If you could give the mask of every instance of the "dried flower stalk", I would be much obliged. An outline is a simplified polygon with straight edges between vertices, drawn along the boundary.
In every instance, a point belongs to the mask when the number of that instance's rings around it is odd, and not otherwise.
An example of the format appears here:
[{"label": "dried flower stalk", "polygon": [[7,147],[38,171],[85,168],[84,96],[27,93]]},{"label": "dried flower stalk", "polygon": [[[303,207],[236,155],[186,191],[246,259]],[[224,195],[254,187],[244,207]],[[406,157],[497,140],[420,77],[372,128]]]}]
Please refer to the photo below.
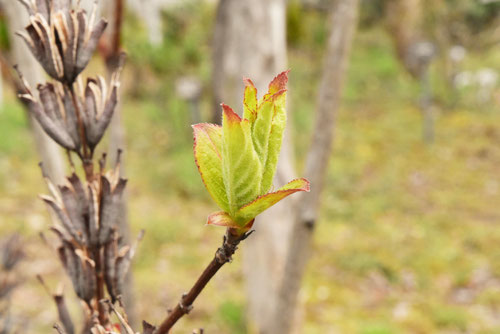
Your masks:
[{"label": "dried flower stalk", "polygon": [[[19,73],[23,86],[23,93],[20,97],[46,133],[67,152],[72,171],[65,184],[55,185],[40,167],[51,194],[40,196],[57,218],[51,230],[58,239],[57,254],[71,281],[73,289],[85,308],[84,332],[112,332],[115,328],[110,319],[109,311],[122,293],[125,276],[130,267],[135,248],[123,244],[119,232],[119,205],[127,180],[120,177],[120,153],[113,169],[106,171],[106,154],[96,163],[94,153],[110,122],[117,103],[123,57],[109,84],[101,76],[84,80],[79,76],[88,64],[107,25],[105,19],[96,19],[96,5],[89,16],[78,4],[74,7],[71,0],[19,0],[26,8],[29,14],[29,24],[24,31],[18,33],[24,40],[35,57],[53,81],[39,84],[34,91]],[[74,333],[75,329],[61,292],[53,295],[61,323],[54,328],[61,333]],[[71,151],[80,158],[85,179],[80,179],[78,171],[71,159]],[[101,302],[108,297],[111,301],[108,307]]]}]

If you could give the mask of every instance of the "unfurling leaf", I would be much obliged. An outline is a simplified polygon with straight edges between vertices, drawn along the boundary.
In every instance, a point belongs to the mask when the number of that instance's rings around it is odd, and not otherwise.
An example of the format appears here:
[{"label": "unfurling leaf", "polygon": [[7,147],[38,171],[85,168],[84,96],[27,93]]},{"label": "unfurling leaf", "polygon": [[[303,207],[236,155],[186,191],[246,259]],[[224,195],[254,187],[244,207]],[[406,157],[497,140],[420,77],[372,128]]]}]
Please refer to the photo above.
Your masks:
[{"label": "unfurling leaf", "polygon": [[274,192],[268,193],[259,197],[250,203],[246,205],[239,209],[236,215],[236,221],[246,222],[250,220],[258,215],[284,198],[296,192],[301,191],[309,192],[309,183],[306,179],[302,178],[301,179],[297,179],[290,182],[278,190]]},{"label": "unfurling leaf", "polygon": [[228,106],[222,103],[223,113],[223,127],[211,124],[194,124],[194,148],[195,160],[202,179],[212,198],[223,211],[215,212],[208,217],[208,224],[233,228],[244,234],[251,226],[256,216],[290,194],[300,191],[309,191],[309,182],[305,179],[294,180],[278,190],[270,193],[277,164],[286,122],[286,86],[288,79],[288,70],[275,77],[269,86],[269,90],[260,101],[257,97],[257,90],[250,79],[245,79],[245,88],[243,106],[244,111],[242,119]]},{"label": "unfurling leaf", "polygon": [[194,150],[195,160],[202,177],[202,179],[209,193],[219,207],[226,211],[229,211],[228,201],[222,174],[222,128],[218,125],[202,123],[193,126],[194,134]]},{"label": "unfurling leaf", "polygon": [[229,213],[233,216],[241,206],[259,196],[260,192],[260,183],[262,166],[253,145],[250,124],[248,120],[243,120],[229,107],[223,104],[223,117],[222,154],[223,162],[222,167],[224,183],[228,199],[229,207]]}]

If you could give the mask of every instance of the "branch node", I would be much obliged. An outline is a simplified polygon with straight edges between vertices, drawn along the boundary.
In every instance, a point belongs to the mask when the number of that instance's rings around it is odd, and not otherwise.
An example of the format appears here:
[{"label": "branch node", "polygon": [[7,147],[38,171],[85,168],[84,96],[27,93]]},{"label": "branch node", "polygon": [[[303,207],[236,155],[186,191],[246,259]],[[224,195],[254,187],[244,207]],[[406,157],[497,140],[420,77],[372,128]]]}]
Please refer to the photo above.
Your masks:
[{"label": "branch node", "polygon": [[179,303],[180,308],[185,314],[189,314],[192,309],[193,309],[193,305],[184,305],[184,301],[187,295],[187,293],[183,293],[183,294]]}]

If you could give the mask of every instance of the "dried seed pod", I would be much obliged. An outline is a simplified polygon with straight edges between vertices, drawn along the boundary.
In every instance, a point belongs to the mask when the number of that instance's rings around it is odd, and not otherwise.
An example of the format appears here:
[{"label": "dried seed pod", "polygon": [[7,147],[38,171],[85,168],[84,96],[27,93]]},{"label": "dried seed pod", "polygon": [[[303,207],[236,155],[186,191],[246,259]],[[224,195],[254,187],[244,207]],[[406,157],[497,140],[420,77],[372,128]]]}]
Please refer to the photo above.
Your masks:
[{"label": "dried seed pod", "polygon": [[139,242],[144,237],[144,230],[140,233],[132,247],[128,246],[124,246],[118,249],[119,241],[118,234],[113,229],[110,241],[106,244],[104,253],[105,257],[105,266],[104,270],[106,286],[113,303],[116,301],[123,292],[126,275],[128,272],[137,247]]},{"label": "dried seed pod", "polygon": [[36,0],[21,0],[30,15],[30,23],[23,32],[17,32],[24,40],[35,57],[49,75],[55,79],[68,84],[72,84],[88,63],[97,46],[99,39],[107,25],[106,21],[101,19],[94,23],[96,10],[95,5],[89,20],[87,13],[82,9],[78,8],[71,10],[71,0],[54,0],[50,1]]},{"label": "dried seed pod", "polygon": [[94,295],[96,287],[95,267],[95,263],[85,255],[81,249],[75,249],[71,243],[63,240],[62,244],[59,248],[59,256],[72,282],[75,291],[78,297],[84,301],[89,305]]},{"label": "dried seed pod", "polygon": [[116,269],[115,280],[114,284],[116,293],[117,295],[121,295],[124,290],[124,286],[126,275],[130,267],[131,261],[132,259],[131,254],[131,250],[130,246],[123,246],[119,251],[116,260]]},{"label": "dried seed pod", "polygon": [[69,216],[62,203],[58,202],[54,198],[44,195],[40,195],[41,199],[48,204],[53,211],[57,217],[62,226],[65,230],[71,237],[71,239],[83,244],[82,235],[77,229],[73,222],[71,220]]},{"label": "dried seed pod", "polygon": [[110,87],[108,87],[104,79],[100,76],[95,79],[89,78],[87,81],[84,93],[85,108],[82,117],[84,122],[86,139],[87,143],[92,151],[102,138],[111,120],[117,103],[119,83],[119,74],[121,70],[120,68],[118,71],[114,73],[111,80]]},{"label": "dried seed pod", "polygon": [[101,183],[102,187],[101,192],[100,215],[99,238],[99,244],[102,245],[106,244],[110,240],[111,232],[116,226],[116,222],[120,212],[119,208],[121,200],[121,198],[125,188],[127,180],[121,178],[115,183],[112,182],[108,176],[101,176]]},{"label": "dried seed pod", "polygon": [[81,292],[78,296],[89,304],[91,299],[94,297],[96,289],[96,283],[95,264],[93,260],[86,256],[84,252],[80,249],[76,249],[75,253],[80,261],[78,262],[80,266],[79,269],[81,273],[79,280],[79,287],[78,287]]},{"label": "dried seed pod", "polygon": [[19,95],[20,100],[27,104],[29,110],[37,120],[46,133],[61,146],[69,150],[78,151],[80,147],[80,136],[78,130],[78,124],[76,114],[73,106],[69,106],[68,99],[71,99],[69,92],[61,87],[56,88],[56,86],[50,83],[38,86],[40,101],[35,98],[26,82],[23,80],[26,93]]},{"label": "dried seed pod", "polygon": [[78,243],[81,247],[89,245],[89,232],[88,219],[89,215],[88,210],[88,201],[87,196],[83,190],[83,186],[77,175],[75,174],[67,178],[67,185],[57,187],[45,176],[48,186],[52,193],[52,196],[42,195],[40,196],[43,201],[46,202],[55,214],[63,229],[55,227],[54,232],[59,233],[62,240],[71,241],[74,243]]},{"label": "dried seed pod", "polygon": [[[67,179],[73,190],[75,195],[78,208],[78,211],[81,212],[84,217],[85,218],[89,218],[84,216],[88,216],[89,205],[89,201],[83,185],[78,176],[74,173],[69,177]],[[86,226],[87,231],[88,230],[88,226]]]},{"label": "dried seed pod", "polygon": [[104,267],[104,276],[107,290],[110,296],[113,303],[116,301],[117,293],[115,285],[116,275],[116,261],[118,250],[118,236],[115,230],[113,230],[111,236],[111,240],[105,245],[104,250],[104,260],[105,258]]},{"label": "dried seed pod", "polygon": [[78,201],[77,195],[72,189],[67,186],[61,186],[60,190],[64,206],[73,227],[76,231],[77,235],[77,240],[83,245],[88,245],[88,235],[87,228],[85,220],[85,213],[82,208]]},{"label": "dried seed pod", "polygon": [[[20,72],[19,75],[23,84],[23,93],[18,96],[27,105],[29,110],[34,116],[48,135],[61,146],[78,153],[82,145],[82,134],[92,153],[102,138],[110,122],[117,104],[120,72],[121,66],[113,75],[109,86],[101,76],[94,78],[89,78],[84,88],[80,87],[73,92],[65,85],[58,83],[48,83],[38,86],[39,100],[35,97],[29,85]],[[83,134],[81,128],[83,126]]]},{"label": "dried seed pod", "polygon": [[[76,291],[77,291],[76,287],[78,286],[78,278],[80,274],[78,270],[77,262],[78,260],[74,253],[74,249],[70,243],[62,239],[62,242],[58,249],[58,254],[61,261],[67,273],[71,280]],[[79,295],[78,291],[76,295]]]},{"label": "dried seed pod", "polygon": [[41,14],[48,22],[49,18],[49,12],[50,8],[51,0],[19,0],[21,4],[25,6],[28,11],[29,15],[32,16],[36,14],[37,12]]}]

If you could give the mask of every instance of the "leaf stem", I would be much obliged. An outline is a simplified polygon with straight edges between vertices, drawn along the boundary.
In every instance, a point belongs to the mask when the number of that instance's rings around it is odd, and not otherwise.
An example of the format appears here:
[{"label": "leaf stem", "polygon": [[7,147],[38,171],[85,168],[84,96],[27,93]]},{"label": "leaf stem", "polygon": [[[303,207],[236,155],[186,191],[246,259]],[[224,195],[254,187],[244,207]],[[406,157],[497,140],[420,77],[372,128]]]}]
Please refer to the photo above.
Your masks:
[{"label": "leaf stem", "polygon": [[236,229],[228,228],[224,237],[222,246],[217,249],[214,257],[202,273],[188,293],[184,294],[179,302],[162,323],[155,334],[167,334],[180,318],[189,313],[193,307],[192,305],[198,296],[212,278],[224,264],[232,260],[232,256],[235,252],[239,243],[247,238],[253,231],[246,232],[242,234],[238,233]]}]

